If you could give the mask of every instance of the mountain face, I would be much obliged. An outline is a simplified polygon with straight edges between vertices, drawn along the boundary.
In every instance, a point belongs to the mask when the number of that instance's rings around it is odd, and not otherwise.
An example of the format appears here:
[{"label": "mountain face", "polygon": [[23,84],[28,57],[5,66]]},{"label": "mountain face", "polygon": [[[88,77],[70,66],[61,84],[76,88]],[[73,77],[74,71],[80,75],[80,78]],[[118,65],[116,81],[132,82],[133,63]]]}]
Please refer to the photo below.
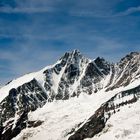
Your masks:
[{"label": "mountain face", "polygon": [[[28,74],[10,82],[0,89],[0,136],[1,140],[10,140],[16,138],[20,140],[24,139],[31,139],[32,136],[28,136],[20,138],[18,136],[22,135],[24,131],[29,129],[35,131],[46,123],[44,119],[31,120],[29,116],[40,110],[45,106],[47,107],[51,104],[55,102],[59,102],[59,104],[63,104],[64,101],[71,104],[76,104],[70,101],[74,99],[79,100],[83,96],[92,96],[94,97],[99,96],[100,102],[96,110],[91,113],[94,115],[86,116],[90,118],[85,121],[81,122],[74,128],[70,127],[67,133],[63,138],[57,138],[53,139],[53,136],[50,135],[47,140],[57,140],[61,139],[76,140],[83,140],[87,138],[91,138],[95,136],[99,133],[103,131],[106,126],[107,121],[115,114],[120,111],[123,106],[127,106],[133,104],[139,100],[140,88],[140,53],[136,52],[133,52],[127,55],[123,58],[117,63],[111,63],[102,58],[99,57],[94,60],[91,60],[85,57],[78,51],[74,50],[73,52],[65,53],[54,65],[46,67],[38,72]],[[97,100],[93,99],[91,103],[96,105]],[[70,112],[77,107],[73,106],[69,111]],[[84,101],[87,105],[89,101],[85,98]],[[70,115],[66,115],[65,117],[74,118]],[[64,105],[61,109],[66,108]],[[89,112],[81,112],[85,114]],[[48,130],[47,126],[44,127]],[[103,96],[104,98],[102,102]],[[43,113],[47,112],[47,110]],[[64,114],[67,112],[63,112]],[[45,137],[41,139],[45,139]]]}]

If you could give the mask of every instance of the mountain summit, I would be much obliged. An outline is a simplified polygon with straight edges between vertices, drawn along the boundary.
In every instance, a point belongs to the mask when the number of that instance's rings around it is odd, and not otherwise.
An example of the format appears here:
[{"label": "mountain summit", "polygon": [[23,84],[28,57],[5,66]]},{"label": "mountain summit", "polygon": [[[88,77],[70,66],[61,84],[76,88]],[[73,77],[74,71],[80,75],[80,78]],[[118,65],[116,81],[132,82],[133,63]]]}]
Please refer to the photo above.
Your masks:
[{"label": "mountain summit", "polygon": [[[140,79],[140,53],[136,52],[133,52],[127,55],[118,62],[113,64],[107,61],[103,58],[99,57],[93,60],[91,60],[82,55],[78,50],[73,50],[75,51],[65,53],[54,65],[48,66],[41,70],[33,73],[27,74],[17,79],[10,82],[6,85],[0,89],[0,134],[1,140],[9,140],[13,139],[17,140],[28,139],[36,139],[31,135],[34,133],[38,133],[42,136],[41,132],[36,132],[41,126],[48,130],[45,119],[31,119],[34,113],[39,113],[45,106],[48,110],[42,112],[49,115],[48,109],[52,103],[56,103],[54,109],[54,110],[58,112],[62,110],[70,109],[68,113],[65,111],[58,115],[66,114],[60,119],[64,119],[64,123],[69,117],[73,122],[79,123],[74,125],[64,124],[70,127],[60,133],[67,131],[63,136],[54,137],[53,135],[49,135],[47,140],[52,140],[61,139],[78,140],[82,140],[93,137],[104,129],[106,125],[106,123],[114,113],[122,108],[122,106],[134,103],[138,101],[139,97],[140,87],[139,83]],[[84,109],[81,116],[82,122],[78,121],[79,119],[75,116],[71,115],[76,110],[78,105],[80,108],[84,108],[83,104],[87,104],[87,108],[93,104],[93,113],[91,107],[87,113]],[[55,116],[52,113],[50,116],[46,116],[49,122],[49,117],[57,117],[53,119],[58,120],[54,125],[52,121],[52,124],[54,127],[51,131],[55,131],[59,125],[59,120],[59,116]],[[56,108],[57,105],[63,107],[58,111]],[[32,130],[32,134],[28,134],[28,130]],[[49,111],[53,113],[53,108]],[[42,140],[45,140],[46,138],[42,137]],[[48,135],[48,131],[44,134]],[[82,102],[78,102],[82,99]],[[69,106],[65,106],[66,103]],[[92,116],[88,116],[92,113]],[[26,133],[29,136],[25,136]],[[86,97],[84,99],[81,97]],[[71,104],[73,105],[71,109]],[[81,112],[79,110],[79,115]],[[82,115],[87,114],[84,116]],[[57,130],[60,131],[61,129]]]}]

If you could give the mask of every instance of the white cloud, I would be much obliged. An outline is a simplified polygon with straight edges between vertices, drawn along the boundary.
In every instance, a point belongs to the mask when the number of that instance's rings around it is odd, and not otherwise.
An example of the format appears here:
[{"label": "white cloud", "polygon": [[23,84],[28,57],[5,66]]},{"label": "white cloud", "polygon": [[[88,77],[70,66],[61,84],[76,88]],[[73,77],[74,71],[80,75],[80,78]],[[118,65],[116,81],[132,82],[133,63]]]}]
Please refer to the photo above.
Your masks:
[{"label": "white cloud", "polygon": [[113,16],[126,16],[132,14],[136,12],[140,12],[140,6],[136,7],[132,7],[128,9],[125,11],[119,13]]}]

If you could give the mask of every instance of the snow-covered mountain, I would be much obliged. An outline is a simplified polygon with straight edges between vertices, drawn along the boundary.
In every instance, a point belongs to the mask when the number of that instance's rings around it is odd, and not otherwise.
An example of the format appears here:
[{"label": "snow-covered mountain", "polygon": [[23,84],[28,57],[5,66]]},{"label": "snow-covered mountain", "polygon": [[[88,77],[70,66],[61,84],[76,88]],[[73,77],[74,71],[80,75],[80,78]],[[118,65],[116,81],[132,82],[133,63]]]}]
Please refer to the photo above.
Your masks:
[{"label": "snow-covered mountain", "polygon": [[[112,126],[115,124],[107,124],[111,119],[118,114],[120,115],[124,108],[127,108],[126,111],[130,112],[130,109],[137,103],[136,107],[138,107],[140,90],[140,53],[136,52],[133,52],[127,55],[117,63],[112,63],[108,62],[103,58],[98,57],[94,60],[91,60],[83,56],[78,50],[73,50],[75,51],[65,53],[54,65],[45,67],[45,68],[37,72],[27,74],[8,83],[0,89],[0,136],[1,140],[26,140],[24,139],[33,140],[38,140],[39,138],[42,140],[83,140],[88,138],[103,139],[107,138],[106,134],[111,129],[116,129],[108,126]],[[119,138],[117,136],[109,134],[112,139]],[[121,140],[121,135],[119,137]]]}]

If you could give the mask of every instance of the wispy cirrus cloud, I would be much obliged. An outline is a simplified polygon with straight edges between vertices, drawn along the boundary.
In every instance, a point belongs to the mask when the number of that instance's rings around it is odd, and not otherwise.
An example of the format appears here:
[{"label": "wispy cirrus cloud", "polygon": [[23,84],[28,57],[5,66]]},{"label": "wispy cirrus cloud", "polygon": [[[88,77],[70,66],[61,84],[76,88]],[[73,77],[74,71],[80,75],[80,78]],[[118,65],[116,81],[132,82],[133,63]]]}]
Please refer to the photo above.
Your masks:
[{"label": "wispy cirrus cloud", "polygon": [[80,11],[74,12],[76,11],[70,11],[70,14],[74,16],[84,17],[88,17],[93,18],[91,17],[96,18],[113,18],[127,16],[131,15],[131,14],[139,12],[140,14],[140,6],[136,7],[131,7],[126,10],[123,10],[125,11],[115,13],[107,12],[101,13],[103,12],[99,12],[95,11],[97,12],[90,11],[86,10],[88,11]]},{"label": "wispy cirrus cloud", "polygon": [[62,12],[68,14],[72,16],[78,16],[97,17],[101,18],[103,17],[107,17],[111,16],[112,12],[112,6],[122,0],[115,1],[117,0],[113,0],[110,2],[106,3],[106,1],[104,0],[96,0],[87,2],[86,0],[81,0],[80,2],[77,0],[67,0],[67,2],[64,0],[54,0],[50,1],[46,0],[39,0],[41,1],[35,0],[25,0],[17,1],[19,0],[14,0],[15,5],[14,6],[9,4],[2,5],[0,9],[0,13],[19,13],[34,14],[49,13]]},{"label": "wispy cirrus cloud", "polygon": [[29,7],[23,7],[25,6],[21,7],[23,6],[19,7],[18,6],[14,8],[7,6],[9,7],[4,7],[0,8],[0,13],[22,13],[31,14],[40,13],[53,12],[57,9],[56,8],[50,7],[49,6],[45,7],[33,7],[35,6]]},{"label": "wispy cirrus cloud", "polygon": [[[50,2],[47,0],[22,0],[18,1],[20,0],[12,0],[13,2],[13,4],[11,1],[11,3],[7,1],[8,2],[4,2],[4,0],[1,0],[0,3],[0,13],[23,13],[30,14],[41,13],[52,12],[56,10],[56,7],[54,7],[54,3],[58,1],[59,0],[51,0],[54,2]],[[14,6],[13,5],[14,2]]]},{"label": "wispy cirrus cloud", "polygon": [[[15,6],[8,4],[2,5],[0,9],[0,13],[18,13],[35,14],[60,12],[64,12],[72,16],[86,17],[105,18],[109,18],[127,16],[136,12],[140,12],[140,6],[134,7],[132,6],[125,10],[120,12],[114,13],[112,7],[114,7],[114,5],[122,1],[123,0],[117,0],[119,1],[114,0],[107,3],[106,2],[105,0],[97,0],[90,2],[86,2],[85,0],[81,0],[81,2],[71,0],[71,1],[68,0],[67,3],[63,0],[52,0],[51,2],[47,0],[40,0],[42,1],[34,0],[24,0],[26,1],[20,0],[22,1],[15,0]],[[65,5],[65,9],[64,7]]]},{"label": "wispy cirrus cloud", "polygon": [[140,6],[136,6],[138,7],[131,7],[126,10],[115,15],[113,16],[127,16],[134,13],[139,12],[140,12]]},{"label": "wispy cirrus cloud", "polygon": [[[95,1],[89,0],[0,0],[0,2],[3,1],[3,4],[0,3],[0,83],[4,83],[9,80],[19,76],[25,73],[38,70],[45,66],[49,64],[53,64],[64,52],[73,50],[74,49],[78,49],[84,54],[92,59],[96,58],[98,56],[102,56],[113,61],[117,61],[120,57],[129,52],[135,50],[139,50],[139,46],[140,42],[139,38],[140,34],[139,30],[139,25],[140,19],[132,15],[134,14],[132,13],[139,12],[139,5],[131,5],[124,7],[126,8],[118,9],[117,4],[123,1],[132,1],[130,0],[93,0]],[[118,10],[113,10],[116,8]]]}]

